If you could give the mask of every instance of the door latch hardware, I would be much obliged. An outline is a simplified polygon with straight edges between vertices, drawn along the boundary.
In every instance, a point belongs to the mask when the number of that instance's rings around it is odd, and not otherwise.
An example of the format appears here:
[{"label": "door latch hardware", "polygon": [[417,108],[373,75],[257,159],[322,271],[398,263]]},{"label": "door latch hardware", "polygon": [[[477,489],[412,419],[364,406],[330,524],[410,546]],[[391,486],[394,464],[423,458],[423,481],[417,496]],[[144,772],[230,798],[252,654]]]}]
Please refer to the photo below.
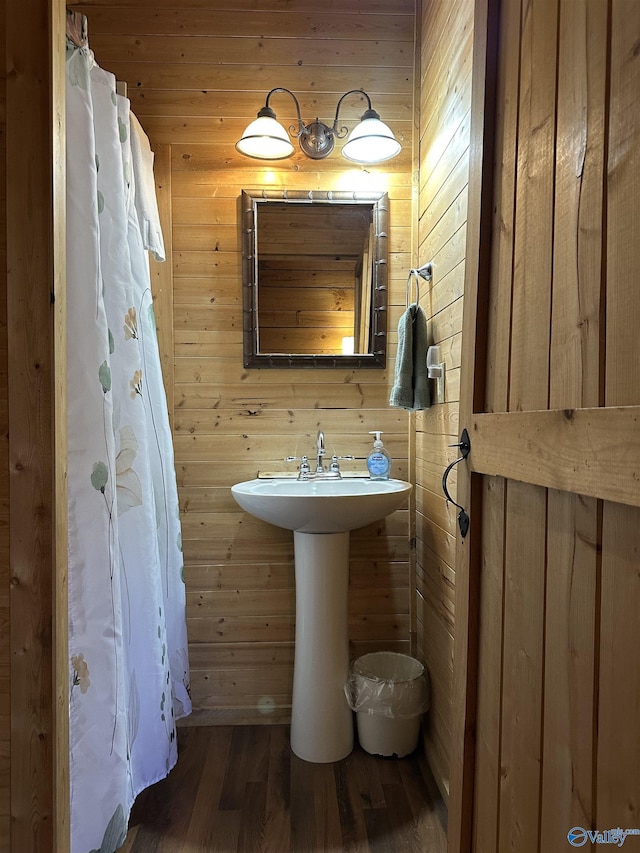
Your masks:
[{"label": "door latch hardware", "polygon": [[465,509],[450,496],[447,485],[447,479],[452,469],[458,464],[469,456],[471,449],[470,439],[466,427],[461,434],[460,442],[449,446],[459,448],[461,455],[446,467],[442,480],[442,487],[446,498],[447,504],[451,503],[460,510],[457,517],[459,527],[462,538],[466,537],[469,527],[469,517]]}]

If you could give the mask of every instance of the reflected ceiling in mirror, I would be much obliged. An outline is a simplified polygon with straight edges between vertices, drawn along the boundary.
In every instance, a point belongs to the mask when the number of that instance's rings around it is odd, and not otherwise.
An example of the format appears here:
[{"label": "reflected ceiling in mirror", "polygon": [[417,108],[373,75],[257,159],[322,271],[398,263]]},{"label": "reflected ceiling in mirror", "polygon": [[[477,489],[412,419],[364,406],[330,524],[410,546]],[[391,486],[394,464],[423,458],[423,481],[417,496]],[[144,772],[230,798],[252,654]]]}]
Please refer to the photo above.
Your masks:
[{"label": "reflected ceiling in mirror", "polygon": [[242,196],[243,282],[243,331],[245,367],[323,367],[330,368],[385,367],[387,331],[387,265],[388,197],[385,193],[299,191],[243,190]]}]

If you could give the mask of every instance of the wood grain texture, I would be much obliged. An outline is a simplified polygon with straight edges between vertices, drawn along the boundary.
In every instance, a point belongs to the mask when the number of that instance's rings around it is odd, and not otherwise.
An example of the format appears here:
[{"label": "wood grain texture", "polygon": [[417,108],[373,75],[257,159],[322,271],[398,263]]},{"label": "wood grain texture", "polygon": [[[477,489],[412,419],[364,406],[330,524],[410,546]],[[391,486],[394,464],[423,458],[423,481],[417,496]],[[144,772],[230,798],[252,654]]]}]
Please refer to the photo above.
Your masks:
[{"label": "wood grain texture", "polygon": [[[450,597],[455,579],[455,515],[446,507],[440,483],[444,468],[454,457],[447,445],[456,441],[460,378],[459,374],[464,272],[468,173],[470,89],[473,30],[473,2],[446,4],[424,2],[420,24],[421,48],[420,95],[420,176],[418,218],[418,260],[434,264],[434,277],[421,300],[428,317],[432,342],[438,344],[447,367],[445,397],[416,417],[416,502],[417,646],[435,680],[430,716],[424,732],[424,746],[444,797],[448,795],[451,728],[453,621]],[[446,584],[437,581],[436,565],[449,577]],[[451,485],[455,495],[455,477]]]},{"label": "wood grain texture", "polygon": [[[261,11],[278,12],[289,10],[289,0],[274,0],[266,7],[264,0],[244,0],[236,5],[232,0],[216,0],[214,5],[211,0],[187,0],[179,6],[181,13],[184,8],[211,10],[213,4],[216,10],[236,13]],[[158,9],[176,9],[176,0],[120,0],[119,5],[130,8],[154,11]],[[383,0],[350,0],[349,9],[356,13],[389,13],[388,4]],[[411,16],[413,12],[413,3],[409,0],[398,0],[394,5],[393,14]],[[318,12],[318,0],[296,0],[296,9],[305,12]],[[327,12],[342,11],[345,7],[341,0],[326,0],[322,5],[322,11]],[[84,4],[88,9],[113,6],[113,0],[87,0]]]},{"label": "wood grain texture", "polygon": [[[407,268],[412,267],[411,242],[414,4],[363,4],[358,0],[331,5],[263,0],[238,6],[225,0],[205,3],[72,3],[88,16],[90,44],[99,63],[127,82],[133,106],[155,149],[162,207],[172,220],[164,226],[172,247],[173,307],[168,294],[156,296],[157,318],[175,436],[174,448],[182,512],[190,649],[197,661],[195,708],[211,722],[217,709],[222,723],[234,718],[264,722],[260,697],[273,696],[273,720],[287,714],[290,704],[291,659],[252,676],[231,658],[221,673],[216,664],[216,647],[253,650],[257,658],[275,643],[288,647],[294,635],[292,535],[243,514],[231,499],[230,486],[263,470],[284,470],[286,455],[313,455],[317,430],[323,428],[329,453],[357,455],[353,466],[362,468],[370,446],[369,430],[383,429],[393,458],[393,476],[408,478],[408,415],[388,407]],[[390,353],[385,370],[268,370],[243,368],[240,213],[241,190],[255,188],[388,191],[390,200],[388,320]],[[233,145],[274,86],[288,86],[299,98],[304,119],[332,120],[338,98],[349,89],[365,88],[376,108],[400,138],[403,150],[398,159],[363,171],[344,161],[337,150],[324,161],[311,161],[298,151],[288,160],[265,164],[238,155]],[[409,642],[409,514],[405,510],[351,538],[353,563],[372,566],[394,564],[386,583],[376,580],[370,592],[351,586],[351,630],[354,649]],[[285,271],[278,269],[268,317],[281,346],[288,348],[294,336],[308,344],[312,328],[342,297],[326,303],[321,292],[310,293],[306,312]],[[346,97],[340,119],[352,127],[367,105],[362,95]],[[293,123],[293,100],[280,93],[271,102],[283,124]],[[273,251],[291,250],[279,229],[267,236]],[[280,331],[291,314],[298,323],[294,332]],[[297,237],[292,248],[300,255],[304,248]]]},{"label": "wood grain texture", "polygon": [[515,221],[519,100],[518,96],[520,56],[521,4],[509,3],[503,7],[500,24],[500,50],[498,58],[499,65],[496,100],[495,144],[500,154],[495,166],[494,189],[494,209],[492,236],[491,272],[492,286],[488,295],[487,342],[487,362],[491,367],[486,372],[485,406],[488,412],[504,411],[508,409],[509,387],[509,368],[511,355],[510,338]]},{"label": "wood grain texture", "polygon": [[[56,48],[63,40],[65,17],[63,4],[33,0],[19,7],[5,3],[6,52],[6,195],[8,370],[8,461],[10,485],[9,526],[10,622],[3,632],[11,646],[10,772],[6,778],[11,790],[11,823],[7,841],[11,850],[51,851],[68,849],[68,665],[66,649],[66,515],[65,468],[66,451],[64,285],[64,52]],[[34,34],[29,44],[21,37],[26,29]]]},{"label": "wood grain texture", "polygon": [[[538,848],[542,721],[543,683],[543,647],[545,608],[546,493],[544,489],[509,481],[506,498],[507,526],[505,540],[503,673],[499,831],[499,849],[534,853]],[[526,514],[533,523],[525,525],[519,521]]]},{"label": "wood grain texture", "polygon": [[548,400],[548,366],[543,355],[535,369],[531,370],[534,353],[549,353],[549,324],[553,251],[553,229],[556,61],[558,4],[556,0],[546,1],[522,8],[517,159],[513,271],[509,403],[509,411],[546,408]]},{"label": "wood grain texture", "polygon": [[[320,11],[317,4],[296,3],[296,7],[270,11],[256,3],[254,9],[217,2],[200,5],[185,3],[180,9],[158,3],[151,13],[144,3],[132,3],[124,21],[113,17],[108,10],[93,4],[90,13],[93,26],[104,35],[130,34],[132,30],[147,35],[163,35],[177,28],[182,36],[210,36],[218,38],[235,37],[238,33],[237,12],[250,11],[243,19],[243,35],[248,38],[282,37],[285,31],[290,38],[336,40],[343,40],[345,31],[349,33],[349,39],[396,41],[406,41],[406,27],[396,14],[391,15],[374,11],[372,3],[365,14],[357,10],[351,11],[337,19],[331,11]],[[405,9],[394,7],[394,12],[412,15],[414,10],[408,3]]]},{"label": "wood grain texture", "polygon": [[[7,288],[7,261],[6,224],[7,220],[6,167],[6,80],[3,76],[0,88],[0,327],[0,849],[1,853],[10,853],[10,816],[11,812],[10,773],[11,726],[10,716],[11,698],[10,663],[10,577],[9,562],[10,550],[9,519],[10,515],[9,492],[8,397]],[[0,3],[0,31],[5,32],[6,3]],[[5,68],[6,42],[4,38],[0,43],[1,68]]]},{"label": "wood grain texture", "polygon": [[548,490],[548,531],[546,596],[543,742],[540,814],[540,849],[552,846],[570,827],[592,825],[596,810],[593,787],[594,747],[596,720],[594,698],[598,681],[596,656],[600,579],[599,553],[601,534],[601,511],[598,501],[571,494]]},{"label": "wood grain texture", "polygon": [[[637,729],[628,723],[636,717],[640,699],[640,683],[638,677],[638,621],[634,615],[638,600],[638,508],[605,502],[603,509],[602,536],[602,577],[599,654],[600,686],[598,708],[597,768],[595,798],[599,825],[634,826],[640,821],[640,779],[637,768],[640,745]],[[610,81],[611,95],[608,131],[606,202],[606,364],[604,397],[606,406],[640,406],[640,387],[636,371],[626,369],[624,365],[638,363],[638,338],[631,330],[637,321],[640,303],[633,285],[640,256],[640,219],[638,215],[638,143],[640,139],[640,122],[637,109],[640,72],[637,47],[640,39],[640,9],[633,2],[615,2],[611,8]]]},{"label": "wood grain texture", "polygon": [[[492,194],[469,199],[469,222],[485,209],[485,239],[478,244],[479,256],[491,245],[491,263],[466,277],[478,294],[466,290],[463,332],[461,422],[470,425],[472,451],[468,465],[458,471],[459,498],[482,523],[481,538],[474,527],[457,553],[479,571],[480,583],[456,610],[455,637],[467,632],[466,652],[454,661],[468,662],[479,645],[478,667],[468,667],[466,689],[455,694],[450,850],[542,851],[560,849],[571,826],[599,829],[634,826],[638,819],[638,739],[634,722],[638,706],[636,607],[638,586],[630,567],[637,559],[638,472],[640,453],[635,437],[639,408],[636,375],[627,379],[628,364],[637,362],[637,338],[632,344],[628,329],[636,324],[637,294],[628,292],[638,258],[637,178],[628,172],[637,152],[638,13],[635,6],[603,2],[543,2],[502,4],[495,139],[483,164],[487,175],[494,166]],[[477,684],[478,704],[464,733],[455,718]],[[475,576],[459,561],[455,589]],[[485,353],[483,313],[487,304],[489,324]],[[467,255],[476,260],[469,238],[483,231],[468,230]],[[473,795],[472,833],[468,829],[470,791]],[[481,504],[474,496],[474,483],[482,483]],[[492,95],[484,102],[483,115],[491,114]],[[475,594],[480,597],[479,615],[472,607]]]},{"label": "wood grain texture", "polygon": [[[557,104],[557,137],[563,140],[556,157],[553,281],[552,291],[549,407],[594,407],[602,401],[602,238],[605,147],[604,130],[607,46],[602,34],[608,27],[606,4],[562,3],[559,10],[559,58]],[[554,844],[568,826],[590,826],[595,821],[596,803],[593,781],[597,719],[594,699],[598,683],[597,643],[599,611],[602,509],[600,501],[550,489],[548,496],[548,540],[546,605],[542,777],[540,812],[540,848]]]},{"label": "wood grain texture", "polygon": [[602,553],[602,585],[599,633],[599,688],[597,712],[598,726],[595,802],[598,826],[635,828],[640,819],[640,780],[638,772],[640,757],[640,738],[633,724],[640,706],[640,682],[637,676],[636,662],[639,648],[637,610],[639,602],[640,586],[637,568],[640,539],[639,513],[637,507],[605,503],[603,512]]},{"label": "wood grain texture", "polygon": [[552,366],[549,408],[590,407],[600,405],[602,384],[601,353],[604,327],[603,308],[603,254],[602,231],[606,224],[603,202],[606,147],[605,128],[608,45],[601,35],[608,27],[608,13],[604,4],[562,2],[560,6],[560,41],[563,46],[559,56],[558,80],[557,135],[563,142],[558,147],[555,169],[555,199],[550,362]]},{"label": "wood grain texture", "polygon": [[359,746],[343,761],[332,764],[313,764],[299,760],[290,750],[287,726],[275,725],[267,727],[249,726],[179,729],[180,758],[171,776],[139,795],[131,816],[129,834],[122,848],[123,853],[140,853],[151,850],[173,853],[230,853],[234,851],[284,853],[304,851],[350,851],[364,853],[425,853],[446,853],[446,831],[443,825],[443,805],[433,779],[416,754],[402,759],[383,759],[365,753]]},{"label": "wood grain texture", "polygon": [[[500,478],[484,477],[482,484],[482,539],[486,555],[482,562],[481,591],[478,624],[478,688],[471,844],[476,853],[488,853],[499,848],[500,787],[502,776],[502,709],[505,570],[505,525],[506,481]],[[487,361],[492,367],[486,371],[485,404],[489,411],[506,410],[509,390],[509,329],[511,316],[513,244],[518,104],[517,92],[519,75],[521,12],[519,4],[506,4],[502,7],[495,119],[495,144],[500,154],[495,165],[494,186],[493,236],[491,266],[492,287],[488,296],[487,325]]]},{"label": "wood grain texture", "polygon": [[637,177],[640,161],[640,127],[639,90],[640,70],[637,58],[637,41],[640,24],[640,8],[631,0],[620,0],[612,5],[611,34],[611,97],[608,132],[607,177],[606,269],[607,273],[606,306],[606,405],[637,405],[640,397],[640,379],[636,371],[629,371],[625,366],[636,361],[638,352],[638,337],[636,333],[640,319],[640,297],[633,285],[638,257],[638,236],[640,229],[639,189]]},{"label": "wood grain texture", "polygon": [[640,496],[637,485],[640,468],[640,454],[637,425],[640,420],[640,412],[637,407],[628,406],[618,407],[604,407],[473,415],[470,433],[483,440],[492,435],[489,445],[479,443],[473,458],[473,470],[482,473],[508,477],[522,481],[634,505],[640,504]]},{"label": "wood grain texture", "polygon": [[504,480],[497,478],[483,478],[483,505],[486,511],[483,521],[483,540],[486,547],[479,620],[479,640],[478,693],[473,826],[473,850],[482,853],[498,850],[499,824],[499,794],[502,776],[502,722],[503,650],[505,574],[504,510],[506,497]]}]

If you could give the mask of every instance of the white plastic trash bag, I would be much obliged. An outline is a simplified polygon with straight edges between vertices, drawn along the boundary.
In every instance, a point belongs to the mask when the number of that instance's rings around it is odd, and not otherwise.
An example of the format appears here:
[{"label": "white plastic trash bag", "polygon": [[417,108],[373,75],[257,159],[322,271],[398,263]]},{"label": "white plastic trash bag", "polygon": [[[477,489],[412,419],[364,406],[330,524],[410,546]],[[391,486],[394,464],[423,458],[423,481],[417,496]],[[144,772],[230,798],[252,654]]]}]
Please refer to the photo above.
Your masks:
[{"label": "white plastic trash bag", "polygon": [[344,689],[350,708],[358,713],[381,715],[393,719],[406,719],[419,716],[429,709],[429,688],[424,666],[421,662],[407,655],[391,652],[376,652],[363,655],[354,661]]}]

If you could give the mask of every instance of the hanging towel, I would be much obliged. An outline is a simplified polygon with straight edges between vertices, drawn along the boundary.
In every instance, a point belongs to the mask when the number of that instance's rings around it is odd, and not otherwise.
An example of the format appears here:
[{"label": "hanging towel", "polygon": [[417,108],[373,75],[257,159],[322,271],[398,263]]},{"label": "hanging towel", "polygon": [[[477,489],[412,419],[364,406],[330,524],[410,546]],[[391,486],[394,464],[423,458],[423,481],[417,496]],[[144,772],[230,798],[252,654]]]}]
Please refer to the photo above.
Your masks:
[{"label": "hanging towel", "polygon": [[158,209],[153,168],[154,156],[147,136],[135,115],[131,111],[130,115],[132,166],[135,187],[135,205],[143,240],[144,248],[150,250],[157,261],[164,261],[166,257]]},{"label": "hanging towel", "polygon": [[414,387],[413,410],[416,411],[430,408],[431,402],[426,359],[428,347],[427,320],[423,309],[418,305],[414,322],[413,339],[413,371]]},{"label": "hanging towel", "polygon": [[389,405],[412,411],[424,410],[430,407],[430,395],[428,383],[426,363],[427,345],[427,326],[426,317],[422,308],[414,302],[401,316],[398,326],[398,345],[394,383],[389,400]]}]

